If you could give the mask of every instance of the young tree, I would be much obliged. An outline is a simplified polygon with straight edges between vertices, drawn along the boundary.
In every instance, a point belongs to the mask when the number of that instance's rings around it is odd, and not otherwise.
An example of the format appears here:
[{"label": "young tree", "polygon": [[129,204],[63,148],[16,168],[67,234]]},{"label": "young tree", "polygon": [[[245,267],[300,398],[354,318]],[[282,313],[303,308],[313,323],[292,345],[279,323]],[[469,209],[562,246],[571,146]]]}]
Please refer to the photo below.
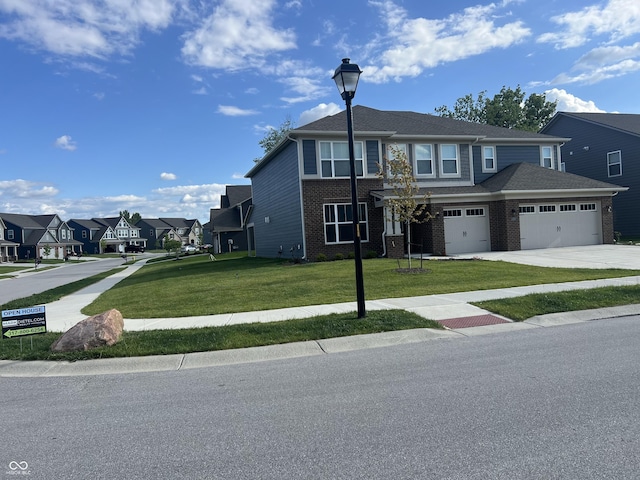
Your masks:
[{"label": "young tree", "polygon": [[420,190],[413,173],[413,169],[404,150],[395,145],[390,147],[390,154],[386,161],[386,171],[382,165],[378,165],[378,176],[382,178],[391,186],[394,195],[387,200],[388,213],[394,218],[390,219],[402,223],[405,227],[409,269],[412,269],[411,256],[411,224],[416,223],[423,223],[429,221],[433,216],[426,210],[429,194],[419,194]]},{"label": "young tree", "polygon": [[176,259],[179,258],[179,253],[182,245],[180,241],[171,239],[166,234],[164,237],[164,248],[167,252],[167,256],[168,254],[169,256],[172,251],[175,251]]}]

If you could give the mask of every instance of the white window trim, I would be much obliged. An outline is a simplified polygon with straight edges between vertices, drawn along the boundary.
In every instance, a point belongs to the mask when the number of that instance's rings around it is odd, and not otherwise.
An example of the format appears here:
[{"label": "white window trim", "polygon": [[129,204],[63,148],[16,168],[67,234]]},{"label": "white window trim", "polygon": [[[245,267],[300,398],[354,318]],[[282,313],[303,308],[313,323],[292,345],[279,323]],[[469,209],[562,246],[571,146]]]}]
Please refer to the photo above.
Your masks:
[{"label": "white window trim", "polygon": [[[460,150],[458,144],[447,143],[449,144],[439,144],[439,156],[440,176],[443,178],[461,178],[460,163]],[[456,152],[456,156],[455,160],[456,164],[456,173],[444,173],[444,160],[442,152],[444,146],[449,146],[451,145],[455,146]],[[451,159],[445,159],[448,160],[453,160]]]},{"label": "white window trim", "polygon": [[[351,175],[339,176],[335,176],[335,160],[342,161],[350,159],[337,159],[333,158],[333,144],[348,144],[348,141],[336,140],[323,140],[317,142],[317,156],[319,163],[319,172],[320,178],[349,178]],[[361,178],[366,176],[365,168],[366,164],[365,159],[365,144],[361,141],[356,141],[354,144],[354,156],[356,151],[355,145],[358,144],[361,146],[362,158],[355,158],[356,166],[359,161],[362,165],[362,174],[357,174],[357,167],[356,172],[357,177]],[[322,153],[321,144],[326,143],[331,144],[331,154],[332,158],[322,158]],[[331,165],[331,176],[324,176],[322,167],[323,161],[330,161]],[[349,169],[351,168],[349,164]]]},{"label": "white window trim", "polygon": [[[414,174],[416,178],[436,178],[436,171],[434,158],[435,154],[435,148],[433,144],[422,143],[414,145],[414,153],[413,164]],[[431,160],[430,158],[431,166],[431,174],[422,174],[418,173],[418,161],[426,161],[426,159],[419,159],[417,156],[417,146],[429,146],[431,149]]]},{"label": "white window trim", "polygon": [[[540,166],[547,168],[554,169],[555,162],[554,155],[554,146],[544,145],[540,147]],[[545,158],[544,153],[544,149],[547,148],[550,150],[550,156]],[[550,158],[550,165],[548,166],[545,165],[544,160],[546,158]]]},{"label": "white window trim", "polygon": [[[621,150],[617,150],[615,151],[607,152],[607,170],[608,176],[609,178],[622,176],[622,161]],[[618,174],[612,175],[611,172],[611,166],[614,165],[619,165],[620,173]],[[619,162],[614,163],[610,163],[610,156],[614,154],[618,154]]]},{"label": "white window trim", "polygon": [[[497,150],[496,146],[492,145],[482,145],[481,148],[482,172],[485,173],[495,173],[497,170]],[[491,148],[493,151],[493,168],[487,168],[486,165],[485,148]]]},{"label": "white window trim", "polygon": [[[338,225],[347,224],[353,225],[353,221],[343,222],[337,222],[337,215],[336,206],[343,205],[351,206],[351,203],[328,203],[323,205],[323,225],[325,245],[354,244],[353,240],[330,242],[327,240],[326,227],[329,224],[336,226],[336,237],[338,240],[339,232]],[[366,218],[358,218],[359,223],[361,230],[364,229],[366,233],[366,240],[361,240],[363,244],[369,242],[369,236],[368,207],[366,202],[358,202],[359,208],[364,205],[365,215]],[[336,222],[327,222],[325,214],[325,210],[327,206],[331,206],[333,208],[336,215]]]}]

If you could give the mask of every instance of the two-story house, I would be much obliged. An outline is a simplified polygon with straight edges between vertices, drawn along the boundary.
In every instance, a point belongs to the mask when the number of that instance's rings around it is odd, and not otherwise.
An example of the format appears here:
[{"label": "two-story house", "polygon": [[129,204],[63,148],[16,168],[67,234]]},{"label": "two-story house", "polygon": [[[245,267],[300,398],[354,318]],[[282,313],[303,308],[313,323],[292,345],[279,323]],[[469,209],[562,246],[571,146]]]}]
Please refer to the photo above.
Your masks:
[{"label": "two-story house", "polygon": [[0,263],[9,262],[15,262],[18,258],[18,253],[17,249],[19,245],[17,242],[10,241],[6,239],[6,226],[0,215]]},{"label": "two-story house", "polygon": [[[357,105],[353,110],[353,119],[362,251],[398,258],[404,254],[404,231],[389,209],[388,200],[393,194],[391,186],[378,176],[380,164],[383,169],[392,145],[403,150],[411,163],[421,198],[426,195],[427,209],[434,219],[412,226],[412,242],[422,245],[418,250],[438,255],[501,250],[515,250],[613,242],[611,197],[625,188],[560,171],[562,145],[568,138],[497,127],[406,111],[382,111]],[[252,183],[253,207],[248,225],[249,237],[257,256],[274,257],[284,253],[314,261],[318,255],[350,254],[353,246],[346,115],[345,111],[296,128],[246,174]]]},{"label": "two-story house", "polygon": [[235,250],[246,251],[248,248],[247,231],[247,218],[250,213],[252,202],[251,185],[227,185],[225,189],[225,194],[221,196],[220,208],[210,209],[210,219],[209,226],[212,236],[214,252],[221,253]]},{"label": "two-story house", "polygon": [[202,244],[203,236],[203,228],[201,222],[197,219],[171,218],[161,218],[159,219],[171,228],[177,237],[174,239],[181,241],[182,245],[193,245],[197,246]]},{"label": "two-story house", "polygon": [[67,222],[73,230],[74,238],[78,241],[82,243],[82,252],[89,254],[98,254],[108,252],[121,252],[122,241],[116,234],[115,230],[109,225],[97,219],[71,219]]},{"label": "two-story house", "polygon": [[582,113],[558,112],[540,132],[548,134],[570,137],[572,139],[561,146],[562,156],[566,171],[598,180],[629,187],[628,191],[621,192],[613,198],[613,219],[614,229],[625,236],[640,237],[640,216],[637,209],[640,204],[640,114]]},{"label": "two-story house", "polygon": [[171,225],[167,224],[164,220],[157,218],[153,218],[145,219],[143,218],[136,223],[136,226],[141,228],[141,232],[147,239],[148,248],[153,249],[163,249],[164,245],[165,239],[182,241],[181,237],[180,237]]},{"label": "two-story house", "polygon": [[45,258],[50,259],[62,259],[73,253],[78,253],[81,243],[73,239],[73,230],[57,214],[39,215],[29,215],[6,213],[0,213],[5,227],[7,241],[18,243],[17,252],[19,259]]}]

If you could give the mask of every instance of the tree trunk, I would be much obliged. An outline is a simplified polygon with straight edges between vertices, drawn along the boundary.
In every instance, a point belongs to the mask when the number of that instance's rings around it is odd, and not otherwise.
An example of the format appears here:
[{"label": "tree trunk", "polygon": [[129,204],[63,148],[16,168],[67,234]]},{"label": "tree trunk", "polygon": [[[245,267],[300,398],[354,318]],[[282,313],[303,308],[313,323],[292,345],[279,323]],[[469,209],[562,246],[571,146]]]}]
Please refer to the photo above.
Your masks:
[{"label": "tree trunk", "polygon": [[406,231],[407,235],[407,242],[408,262],[408,267],[410,271],[412,266],[411,259],[411,237],[410,222],[406,221],[405,224]]}]

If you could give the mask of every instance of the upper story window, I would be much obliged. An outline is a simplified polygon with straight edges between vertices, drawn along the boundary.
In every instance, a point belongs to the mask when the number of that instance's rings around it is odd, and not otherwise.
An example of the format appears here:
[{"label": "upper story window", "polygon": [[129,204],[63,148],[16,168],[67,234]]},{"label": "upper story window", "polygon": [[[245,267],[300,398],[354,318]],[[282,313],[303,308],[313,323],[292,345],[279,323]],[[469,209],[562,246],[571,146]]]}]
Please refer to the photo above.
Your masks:
[{"label": "upper story window", "polygon": [[622,170],[621,151],[620,150],[616,151],[607,153],[607,159],[608,177],[622,176]]},{"label": "upper story window", "polygon": [[87,232],[86,230],[82,230],[81,235],[83,239],[86,239],[87,237]]},{"label": "upper story window", "polygon": [[496,154],[496,150],[494,146],[482,146],[482,172],[495,172],[497,169]]},{"label": "upper story window", "polygon": [[456,177],[460,176],[460,171],[458,150],[458,146],[455,144],[442,144],[440,147],[440,161],[441,173],[443,177]]},{"label": "upper story window", "polygon": [[123,238],[128,237],[129,231],[125,229],[118,229],[117,232],[117,236],[121,238]]},{"label": "upper story window", "polygon": [[415,157],[414,172],[417,177],[430,176],[435,176],[435,172],[433,162],[433,146],[430,144],[415,144]]},{"label": "upper story window", "polygon": [[[319,141],[322,177],[350,177],[350,166],[348,142],[329,142]],[[354,152],[356,171],[357,176],[363,176],[363,146],[362,142],[354,142]]]},{"label": "upper story window", "polygon": [[130,232],[130,236],[133,237],[138,237],[139,235],[139,231],[135,229],[132,229]]},{"label": "upper story window", "polygon": [[7,239],[9,240],[13,240],[14,238],[14,230],[10,229],[8,229],[7,232]]},{"label": "upper story window", "polygon": [[63,228],[62,230],[61,228],[61,238],[65,240],[67,239],[67,230]]},{"label": "upper story window", "polygon": [[541,148],[541,166],[548,168],[553,168],[553,150],[551,146],[544,146],[542,147]]}]

